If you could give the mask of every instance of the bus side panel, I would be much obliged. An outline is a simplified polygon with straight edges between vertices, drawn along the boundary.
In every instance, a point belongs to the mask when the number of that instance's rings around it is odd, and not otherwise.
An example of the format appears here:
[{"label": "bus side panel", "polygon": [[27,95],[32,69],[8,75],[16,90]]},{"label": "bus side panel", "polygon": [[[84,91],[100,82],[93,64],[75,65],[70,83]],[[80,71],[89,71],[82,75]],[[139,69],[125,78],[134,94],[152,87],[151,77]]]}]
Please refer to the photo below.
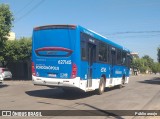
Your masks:
[{"label": "bus side panel", "polygon": [[80,76],[82,80],[87,80],[88,68],[88,62],[86,61],[81,61],[81,76]]},{"label": "bus side panel", "polygon": [[[93,66],[94,70],[92,71],[94,71],[92,77],[93,75],[93,79],[98,79],[99,81],[101,77],[104,77],[105,79],[105,86],[108,87],[109,86],[110,78],[111,69],[110,71],[111,68],[111,65],[107,64],[98,63],[94,63]],[[98,84],[94,86],[96,87],[94,88],[99,88],[99,84]]]},{"label": "bus side panel", "polygon": [[125,69],[128,69],[124,66],[120,66],[116,65],[118,66],[114,66],[111,71],[111,77],[113,80],[112,85],[115,86],[113,85],[117,85],[121,84],[121,82],[123,78],[123,76],[128,77],[128,71]]},{"label": "bus side panel", "polygon": [[109,64],[105,64],[95,63],[93,65],[94,70],[92,71],[94,71],[92,77],[93,75],[93,79],[98,79],[96,78],[100,79],[102,75],[105,75],[106,78],[109,78],[110,70],[110,65]]},{"label": "bus side panel", "polygon": [[[105,76],[106,80],[106,86],[109,85],[110,71],[111,73],[110,69],[112,69],[109,67],[112,67],[108,64],[94,63],[93,62],[92,71],[93,71],[92,74],[92,81],[97,80],[99,81],[102,76]],[[81,79],[83,80],[87,80],[88,76],[88,67],[89,69],[88,62],[86,61],[82,61],[81,64]],[[97,83],[95,86],[93,82],[92,84],[93,88],[98,88],[99,86]]]}]

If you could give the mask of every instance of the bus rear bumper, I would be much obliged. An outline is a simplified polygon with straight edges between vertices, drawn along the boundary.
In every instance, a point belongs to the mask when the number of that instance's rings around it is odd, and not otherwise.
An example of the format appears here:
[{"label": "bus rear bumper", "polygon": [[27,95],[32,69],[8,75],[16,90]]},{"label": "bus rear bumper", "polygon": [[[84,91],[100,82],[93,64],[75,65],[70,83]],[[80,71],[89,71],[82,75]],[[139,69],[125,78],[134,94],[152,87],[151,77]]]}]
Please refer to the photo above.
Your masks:
[{"label": "bus rear bumper", "polygon": [[38,77],[32,76],[32,80],[34,85],[46,86],[55,87],[70,87],[77,88],[81,87],[79,86],[80,82],[80,77],[77,77],[73,79],[62,79],[52,78],[48,78]]}]

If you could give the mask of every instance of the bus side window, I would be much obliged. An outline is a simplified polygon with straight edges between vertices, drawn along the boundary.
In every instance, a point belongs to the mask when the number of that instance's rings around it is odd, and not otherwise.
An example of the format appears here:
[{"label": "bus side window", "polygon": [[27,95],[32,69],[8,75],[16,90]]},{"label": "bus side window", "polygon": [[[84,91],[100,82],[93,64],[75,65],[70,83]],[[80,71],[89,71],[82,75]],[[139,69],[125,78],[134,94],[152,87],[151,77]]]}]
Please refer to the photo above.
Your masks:
[{"label": "bus side window", "polygon": [[109,50],[108,52],[109,48],[108,50],[108,45],[101,43],[99,43],[99,52],[98,57],[99,61],[108,62],[108,58],[109,60],[108,56],[109,58]]},{"label": "bus side window", "polygon": [[116,49],[114,48],[113,50],[111,47],[111,64],[114,65],[116,64]]},{"label": "bus side window", "polygon": [[87,52],[86,47],[86,43],[83,41],[81,41],[81,59],[83,60],[87,60],[87,56],[86,53],[87,55],[86,50]]},{"label": "bus side window", "polygon": [[117,64],[121,64],[121,58],[122,60],[121,55],[121,50],[119,49],[117,49]]},{"label": "bus side window", "polygon": [[123,51],[122,54],[122,65],[126,65],[126,52]]}]

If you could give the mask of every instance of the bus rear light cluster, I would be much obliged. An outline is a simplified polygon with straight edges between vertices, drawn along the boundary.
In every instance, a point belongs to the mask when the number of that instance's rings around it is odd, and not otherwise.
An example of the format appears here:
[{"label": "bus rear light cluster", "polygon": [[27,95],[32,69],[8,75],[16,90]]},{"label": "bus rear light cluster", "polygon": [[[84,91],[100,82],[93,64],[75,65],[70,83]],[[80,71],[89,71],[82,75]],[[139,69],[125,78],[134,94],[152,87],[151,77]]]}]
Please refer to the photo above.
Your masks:
[{"label": "bus rear light cluster", "polygon": [[35,72],[34,62],[32,62],[32,75],[35,76],[36,76],[36,70]]},{"label": "bus rear light cluster", "polygon": [[76,64],[73,63],[72,66],[71,78],[76,78],[77,74],[77,68]]}]

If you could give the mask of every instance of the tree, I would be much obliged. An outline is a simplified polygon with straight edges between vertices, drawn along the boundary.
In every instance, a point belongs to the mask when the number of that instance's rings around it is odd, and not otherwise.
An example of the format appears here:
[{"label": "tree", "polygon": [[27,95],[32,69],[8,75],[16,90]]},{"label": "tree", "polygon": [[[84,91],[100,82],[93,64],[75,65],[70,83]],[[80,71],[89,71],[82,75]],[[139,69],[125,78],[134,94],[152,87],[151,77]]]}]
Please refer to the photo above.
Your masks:
[{"label": "tree", "polygon": [[13,20],[14,20],[12,12],[10,10],[9,5],[4,4],[0,4],[0,49],[2,49],[5,41],[7,40],[7,37],[5,36],[8,36],[10,31],[11,31],[12,25]]},{"label": "tree", "polygon": [[4,52],[2,54],[3,60],[1,60],[1,62],[3,66],[7,65],[8,62],[17,61],[23,61],[30,60],[31,58],[31,53],[32,45],[31,38],[20,38],[22,39],[11,41],[6,41],[6,42],[2,51]]},{"label": "tree", "polygon": [[147,70],[150,71],[154,72],[152,73],[156,73],[160,72],[160,63],[154,62],[152,58],[150,56],[146,55],[141,58],[133,59],[131,65],[132,69],[136,68],[142,73],[146,73]]},{"label": "tree", "polygon": [[140,60],[142,59],[137,58],[139,59],[133,59],[131,63],[131,67],[134,68],[139,69],[141,67],[141,63]]},{"label": "tree", "polygon": [[160,62],[160,45],[157,49],[158,53],[157,52],[158,59],[159,64]]},{"label": "tree", "polygon": [[142,73],[146,73],[147,69],[149,71],[151,71],[154,63],[152,58],[151,58],[147,55],[146,55],[141,58],[133,59],[132,64],[131,62],[131,66],[134,70],[134,68],[137,69]]},{"label": "tree", "polygon": [[154,74],[155,72],[155,74],[159,72],[160,72],[160,63],[154,63],[152,70]]},{"label": "tree", "polygon": [[150,56],[146,55],[141,58],[146,60],[146,62],[145,66],[146,66],[151,70],[153,66],[154,61],[153,60]]}]

